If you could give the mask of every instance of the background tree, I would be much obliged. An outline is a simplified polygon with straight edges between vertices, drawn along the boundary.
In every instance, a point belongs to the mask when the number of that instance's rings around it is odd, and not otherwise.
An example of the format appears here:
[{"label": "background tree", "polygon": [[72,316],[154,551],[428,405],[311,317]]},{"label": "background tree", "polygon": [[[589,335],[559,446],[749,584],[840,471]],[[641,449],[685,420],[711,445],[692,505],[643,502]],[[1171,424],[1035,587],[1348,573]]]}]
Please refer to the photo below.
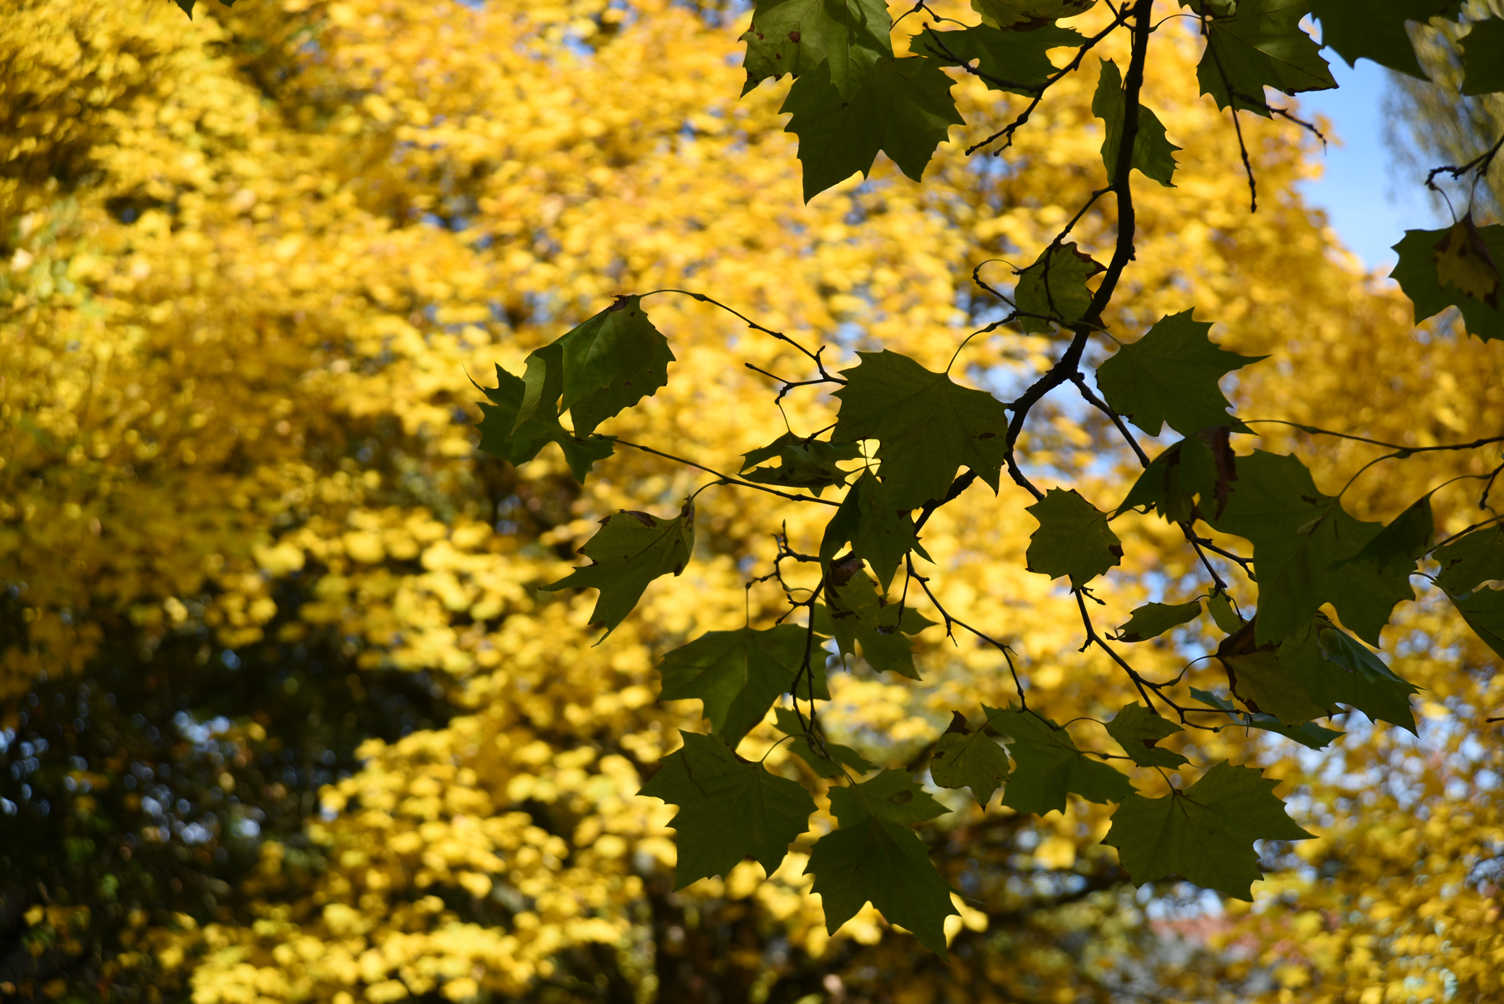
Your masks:
[{"label": "background tree", "polygon": [[[1002,316],[953,266],[994,256],[1032,262],[1101,178],[1095,71],[1062,79],[1009,156],[1051,172],[980,169],[962,151],[987,131],[959,128],[918,187],[887,165],[807,205],[771,87],[742,99],[731,13],[669,5],[473,8],[372,2],[201,9],[190,26],[172,8],[68,2],[30,4],[4,26],[5,411],[3,576],[7,584],[6,981],[24,996],[198,1001],[466,999],[1079,999],[1116,995],[1492,993],[1497,987],[1497,750],[1480,715],[1499,704],[1495,657],[1431,595],[1403,611],[1403,675],[1429,689],[1418,739],[1359,722],[1319,757],[1255,731],[1170,740],[1182,754],[1252,757],[1295,796],[1291,809],[1321,840],[1265,849],[1272,876],[1248,917],[1173,880],[1136,895],[1103,837],[1108,810],[1078,799],[1039,819],[928,785],[950,811],[919,830],[958,898],[947,958],[921,952],[870,907],[830,935],[797,853],[770,879],[752,862],[675,892],[671,810],[634,794],[683,729],[704,729],[695,701],[653,705],[665,651],[781,609],[772,583],[744,590],[785,548],[817,551],[826,513],[717,487],[697,496],[695,561],[596,648],[591,596],[537,591],[566,574],[600,519],[624,507],[671,515],[702,476],[655,454],[618,445],[580,488],[553,447],[522,468],[476,456],[472,377],[486,386],[620,292],[695,287],[801,340],[835,334],[832,369],[880,343],[940,369],[966,333]],[[1498,350],[1442,325],[1414,334],[1407,302],[1328,261],[1316,220],[1292,192],[1314,147],[1293,124],[1244,121],[1262,206],[1247,213],[1237,142],[1207,102],[1179,89],[1199,54],[1184,32],[1147,69],[1154,108],[1177,146],[1175,191],[1141,187],[1134,281],[1112,308],[1113,330],[1141,333],[1162,310],[1221,317],[1220,345],[1281,362],[1240,372],[1238,410],[1428,447],[1499,426]],[[934,587],[948,611],[1003,638],[1052,715],[1107,717],[1133,698],[1131,685],[1080,651],[1076,603],[1024,568],[1032,525],[1013,517],[1024,493],[1008,486],[1001,501],[935,513],[923,544],[948,572]],[[670,385],[610,428],[623,439],[730,470],[784,430],[764,375],[799,372],[800,354],[706,304],[647,300],[676,353]],[[875,762],[922,771],[955,708],[1007,704],[1013,685],[998,650],[929,629],[911,650],[923,681],[830,665],[826,734]],[[1105,416],[1046,399],[1030,430],[1029,461],[1094,493],[1121,494],[1130,467]],[[1097,622],[1120,625],[1143,600],[1187,601],[1192,562],[1163,522],[1130,514],[1118,524],[1162,545],[1126,554]],[[1007,398],[1051,367],[1056,337],[1001,328],[966,344],[957,372]],[[1433,453],[1368,478],[1349,499],[1361,517],[1389,518],[1458,469]],[[1274,448],[1297,448],[1330,493],[1374,453],[1365,444],[1274,429]],[[1167,676],[1220,635],[1204,617],[1133,654],[1144,670]],[[953,89],[964,113],[1005,119],[1028,102],[965,78]],[[1469,493],[1435,495],[1438,525],[1454,531],[1473,519]],[[1113,218],[1084,218],[1075,237],[1087,253],[1111,246]],[[790,424],[817,429],[831,402],[784,399]],[[817,781],[783,743],[764,762],[792,780]],[[771,747],[779,733],[762,721],[742,749]]]}]

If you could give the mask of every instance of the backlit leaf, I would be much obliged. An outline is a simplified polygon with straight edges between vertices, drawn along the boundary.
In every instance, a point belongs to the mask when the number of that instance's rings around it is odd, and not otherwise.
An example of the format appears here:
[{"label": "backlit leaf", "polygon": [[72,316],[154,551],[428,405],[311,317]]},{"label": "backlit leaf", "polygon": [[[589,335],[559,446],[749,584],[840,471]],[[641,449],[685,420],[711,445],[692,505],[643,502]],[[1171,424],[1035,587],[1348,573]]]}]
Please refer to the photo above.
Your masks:
[{"label": "backlit leaf", "polygon": [[752,855],[770,875],[783,861],[790,843],[807,829],[808,817],[816,808],[811,796],[797,783],[770,773],[762,765],[741,760],[720,739],[681,731],[684,747],[664,759],[661,768],[638,793],[680,806],[669,825],[677,830],[678,858],[675,871],[675,889],[681,889],[697,879],[718,875],[724,876],[746,856]]},{"label": "backlit leaf", "polygon": [[1206,5],[1207,48],[1196,70],[1202,93],[1213,97],[1219,109],[1232,106],[1267,116],[1269,111],[1263,95],[1265,86],[1290,94],[1337,87],[1326,62],[1319,54],[1319,46],[1299,27],[1299,21],[1310,12],[1310,0],[1239,0],[1229,13]]},{"label": "backlit leaf", "polygon": [[1050,489],[1043,499],[1025,508],[1041,525],[1031,536],[1026,555],[1028,570],[1052,577],[1069,576],[1073,588],[1077,588],[1120,563],[1122,552],[1119,539],[1108,526],[1107,515],[1094,507],[1074,490]]},{"label": "backlit leaf", "polygon": [[1310,0],[1311,14],[1320,20],[1322,44],[1333,49],[1350,65],[1355,65],[1358,59],[1366,58],[1388,68],[1422,79],[1428,79],[1416,58],[1405,21],[1425,23],[1434,16],[1451,16],[1460,7],[1460,0]]},{"label": "backlit leaf", "polygon": [[[659,700],[702,699],[704,717],[710,721],[713,732],[733,747],[762,720],[779,695],[791,692],[808,655],[815,697],[829,699],[824,670],[825,655],[818,635],[812,638],[808,629],[786,624],[763,630],[712,631],[665,655],[659,667],[664,679]],[[799,687],[800,696],[807,696],[806,687]]]},{"label": "backlit leaf", "polygon": [[891,19],[882,0],[758,0],[750,27],[739,39],[748,44],[744,64],[747,74],[743,95],[767,78],[777,78],[788,72],[796,77],[824,64],[829,79],[843,99],[848,98],[864,83],[880,58],[893,56],[890,39]]},{"label": "backlit leaf", "polygon": [[[560,411],[569,410],[577,436],[591,433],[597,425],[655,392],[667,383],[667,364],[676,360],[665,338],[654,326],[641,306],[641,296],[621,296],[609,307],[560,337],[551,347],[557,355],[548,355],[546,349],[533,353],[528,360],[529,375],[535,372],[535,360],[562,367]],[[534,407],[547,410],[555,401],[540,399]],[[524,379],[532,386],[535,379],[530,375]],[[520,418],[526,418],[531,408],[526,408]]]},{"label": "backlit leaf", "polygon": [[1174,768],[1188,762],[1185,756],[1157,745],[1158,741],[1183,731],[1181,727],[1136,702],[1122,708],[1106,726],[1107,732],[1124,750],[1134,763],[1146,767]]},{"label": "backlit leaf", "polygon": [[663,574],[680,575],[692,555],[694,539],[694,511],[692,503],[686,502],[678,517],[667,519],[643,512],[622,510],[601,520],[602,528],[579,551],[592,560],[592,564],[577,568],[566,578],[542,587],[545,592],[568,588],[598,588],[600,594],[589,623],[603,625],[610,634],[631,611],[650,582]]},{"label": "backlit leaf", "polygon": [[931,776],[937,784],[950,788],[969,788],[979,805],[985,808],[996,790],[1004,784],[1010,772],[1010,763],[1002,745],[986,734],[986,728],[968,729],[963,716],[956,712],[953,726],[939,737],[930,765]]},{"label": "backlit leaf", "polygon": [[[860,459],[860,449],[855,443],[833,443],[797,437],[790,433],[786,433],[769,445],[745,454],[740,475],[748,481],[810,490],[818,497],[826,487],[844,485],[851,472],[839,468],[838,462]],[[777,458],[780,462],[779,466],[754,467],[764,461]]]},{"label": "backlit leaf", "polygon": [[1139,642],[1159,636],[1175,627],[1192,621],[1201,614],[1201,603],[1199,599],[1179,604],[1167,604],[1152,602],[1136,608],[1130,615],[1130,619],[1119,628],[1117,640],[1127,642]]},{"label": "backlit leaf", "polygon": [[1268,839],[1300,840],[1313,836],[1290,820],[1281,801],[1271,792],[1279,781],[1265,778],[1258,769],[1218,763],[1190,788],[1153,799],[1135,793],[1114,812],[1111,829],[1102,842],[1116,847],[1135,884],[1142,885],[1177,874],[1202,887],[1214,889],[1236,899],[1251,900],[1251,883],[1263,877],[1253,842]]},{"label": "backlit leaf", "polygon": [[[1121,73],[1111,60],[1102,60],[1098,84],[1092,103],[1092,113],[1105,122],[1105,136],[1101,150],[1109,182],[1117,177],[1117,159],[1121,148],[1126,104]],[[1145,105],[1140,105],[1132,155],[1131,167],[1167,187],[1173,187],[1171,180],[1176,166],[1173,152],[1181,149],[1168,141],[1165,128],[1153,111]]]},{"label": "backlit leaf", "polygon": [[843,546],[849,544],[852,556],[865,560],[871,566],[884,592],[890,587],[894,575],[908,552],[913,549],[925,555],[916,538],[913,518],[909,511],[898,509],[891,503],[886,485],[869,472],[864,472],[851,487],[837,512],[828,524],[822,538],[819,554],[822,564],[827,568]]},{"label": "backlit leaf", "polygon": [[496,370],[498,387],[482,389],[491,403],[480,403],[483,418],[479,424],[481,450],[515,465],[531,461],[548,442],[556,443],[561,448],[575,480],[583,482],[595,463],[612,455],[613,448],[610,440],[594,437],[578,437],[563,428],[554,412],[546,410],[518,424],[517,420],[525,392],[524,381],[497,365]]},{"label": "backlit leaf", "polygon": [[806,726],[794,708],[776,707],[774,711],[777,728],[786,735],[794,737],[787,747],[803,760],[821,777],[834,777],[842,774],[842,764],[860,774],[867,773],[875,769],[873,765],[853,749],[821,737],[821,747],[828,756],[816,753],[806,736]]},{"label": "backlit leaf", "polygon": [[1020,315],[1016,323],[1025,333],[1047,333],[1051,331],[1050,320],[1067,327],[1081,320],[1089,307],[1092,295],[1086,284],[1087,280],[1105,268],[1070,242],[1058,246],[1052,245],[1031,265],[1019,272],[1015,294],[1015,303]]},{"label": "backlit leaf", "polygon": [[[1456,306],[1461,313],[1468,333],[1483,340],[1504,339],[1504,312],[1476,297],[1467,295],[1455,284],[1443,285],[1438,273],[1437,249],[1448,236],[1449,228],[1440,230],[1408,230],[1404,238],[1393,247],[1400,257],[1391,274],[1414,304],[1416,322],[1434,316],[1450,306]],[[1477,228],[1478,232],[1494,263],[1504,261],[1504,223]]]},{"label": "backlit leaf", "polygon": [[1016,28],[1020,33],[1035,30],[1041,30],[1039,26],[1056,19],[1074,17],[1091,9],[1097,0],[972,0],[972,8],[981,15],[985,24],[992,27]]},{"label": "backlit leaf", "polygon": [[910,45],[914,50],[946,63],[975,64],[988,88],[1028,96],[1039,93],[1057,68],[1046,55],[1050,49],[1080,46],[1086,39],[1076,31],[1051,24],[1027,31],[1002,30],[985,25],[960,30],[939,32],[931,25]]},{"label": "backlit leaf", "polygon": [[841,403],[833,441],[880,440],[876,455],[889,504],[899,511],[908,511],[944,497],[960,466],[974,470],[996,492],[1004,459],[1008,416],[1003,404],[984,391],[961,387],[946,374],[929,371],[911,359],[896,352],[859,353],[859,366],[842,372],[849,382],[834,393]]},{"label": "backlit leaf", "polygon": [[1134,791],[1127,776],[1105,763],[1091,759],[1077,747],[1067,731],[1029,712],[991,709],[983,706],[993,729],[1014,739],[1008,750],[1017,765],[1005,789],[1003,804],[1020,812],[1041,814],[1066,808],[1067,794],[1073,793],[1092,802],[1121,802]]},{"label": "backlit leaf", "polygon": [[1437,579],[1439,585],[1449,593],[1459,595],[1469,593],[1481,583],[1491,580],[1504,580],[1504,526],[1495,525],[1477,530],[1450,541],[1436,550],[1434,556],[1441,566]]},{"label": "backlit leaf", "polygon": [[1504,19],[1495,17],[1473,22],[1468,33],[1460,38],[1464,76],[1461,94],[1472,96],[1504,91]]}]

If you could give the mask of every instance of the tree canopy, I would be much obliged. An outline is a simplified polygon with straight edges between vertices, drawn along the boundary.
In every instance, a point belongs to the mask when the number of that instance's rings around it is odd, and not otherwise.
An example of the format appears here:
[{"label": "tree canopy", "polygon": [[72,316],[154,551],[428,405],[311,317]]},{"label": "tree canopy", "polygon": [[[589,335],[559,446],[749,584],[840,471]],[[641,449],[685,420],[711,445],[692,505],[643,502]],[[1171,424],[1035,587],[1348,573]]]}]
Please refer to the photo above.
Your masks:
[{"label": "tree canopy", "polygon": [[[7,994],[124,1001],[675,1000],[1072,1000],[1121,994],[1375,1000],[1496,994],[1499,895],[1504,546],[1494,498],[1501,469],[1500,225],[1462,201],[1453,227],[1398,235],[1397,289],[1355,269],[1298,194],[1322,142],[1289,94],[1333,85],[1309,17],[1332,53],[1422,75],[1404,23],[1496,25],[1459,4],[996,2],[906,5],[414,4],[383,0],[209,6],[26,0],[0,27],[0,279],[4,752],[2,896]],[[1489,173],[1497,143],[1449,166],[1455,199]],[[1491,86],[1489,52],[1463,39],[1465,93]]]}]

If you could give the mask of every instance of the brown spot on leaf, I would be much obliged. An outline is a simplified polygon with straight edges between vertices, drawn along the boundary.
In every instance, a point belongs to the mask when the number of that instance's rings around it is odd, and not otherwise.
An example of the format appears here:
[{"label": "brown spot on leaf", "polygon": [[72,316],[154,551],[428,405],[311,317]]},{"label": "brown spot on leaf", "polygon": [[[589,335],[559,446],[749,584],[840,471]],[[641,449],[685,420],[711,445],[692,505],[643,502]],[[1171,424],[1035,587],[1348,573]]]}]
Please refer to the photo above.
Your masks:
[{"label": "brown spot on leaf", "polygon": [[791,41],[797,44],[801,39],[801,35],[799,31],[795,30],[791,30],[788,36]]}]

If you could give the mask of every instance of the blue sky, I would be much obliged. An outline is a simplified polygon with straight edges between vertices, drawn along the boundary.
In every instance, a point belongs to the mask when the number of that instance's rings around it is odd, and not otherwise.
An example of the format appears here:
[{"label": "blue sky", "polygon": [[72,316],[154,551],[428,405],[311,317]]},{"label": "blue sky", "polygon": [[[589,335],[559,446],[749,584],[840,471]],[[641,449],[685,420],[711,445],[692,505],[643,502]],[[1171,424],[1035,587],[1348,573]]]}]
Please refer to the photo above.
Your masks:
[{"label": "blue sky", "polygon": [[1299,103],[1305,117],[1326,114],[1340,143],[1329,143],[1325,157],[1325,175],[1319,180],[1301,185],[1308,203],[1326,209],[1332,226],[1344,244],[1372,268],[1387,272],[1397,259],[1390,249],[1407,228],[1431,228],[1441,225],[1424,192],[1422,176],[1412,177],[1407,169],[1398,165],[1384,141],[1383,99],[1388,87],[1385,70],[1366,59],[1352,69],[1329,49],[1325,51],[1339,89],[1301,94]]}]

